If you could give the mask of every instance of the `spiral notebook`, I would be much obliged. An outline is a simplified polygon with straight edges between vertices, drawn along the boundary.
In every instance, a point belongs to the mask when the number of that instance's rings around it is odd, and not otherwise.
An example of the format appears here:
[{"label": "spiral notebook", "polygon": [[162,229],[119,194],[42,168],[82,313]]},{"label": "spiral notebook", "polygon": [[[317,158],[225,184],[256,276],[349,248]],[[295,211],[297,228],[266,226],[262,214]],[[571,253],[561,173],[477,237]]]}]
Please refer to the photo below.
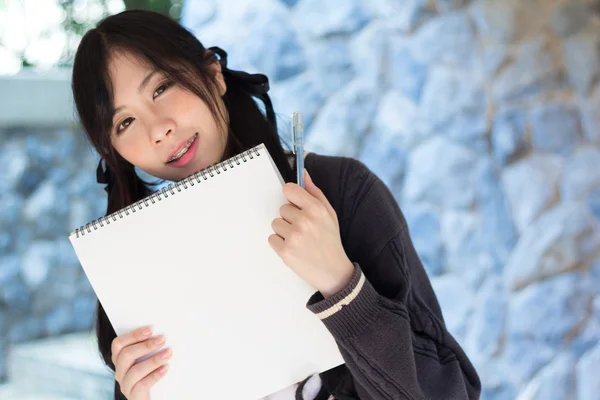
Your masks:
[{"label": "spiral notebook", "polygon": [[279,216],[279,207],[288,202],[282,194],[283,180],[265,146],[261,144],[237,156],[197,173],[122,210],[92,222],[72,232],[69,238],[88,278],[118,335],[148,324],[152,325],[156,334],[164,334],[173,353],[168,374],[151,389],[151,399],[156,400],[188,399],[257,400],[313,375],[344,363],[335,342],[319,319],[306,308],[306,302],[315,291],[286,266],[268,244],[272,220]]}]

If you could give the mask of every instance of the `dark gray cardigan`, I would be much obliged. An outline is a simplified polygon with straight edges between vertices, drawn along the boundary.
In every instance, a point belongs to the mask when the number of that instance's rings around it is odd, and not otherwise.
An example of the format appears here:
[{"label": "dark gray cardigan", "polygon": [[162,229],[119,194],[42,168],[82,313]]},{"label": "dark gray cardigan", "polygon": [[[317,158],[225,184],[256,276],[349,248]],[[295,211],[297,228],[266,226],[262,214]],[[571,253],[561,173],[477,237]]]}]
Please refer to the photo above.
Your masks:
[{"label": "dark gray cardigan", "polygon": [[396,201],[384,183],[363,164],[355,159],[308,154],[305,165],[314,182],[324,193],[336,211],[339,219],[342,242],[347,254],[356,266],[352,281],[345,289],[326,300],[318,293],[309,300],[308,307],[319,316],[336,340],[354,380],[361,400],[436,399],[479,399],[481,388],[479,377],[463,350],[446,329],[441,310],[427,275],[413,246],[405,219]]}]

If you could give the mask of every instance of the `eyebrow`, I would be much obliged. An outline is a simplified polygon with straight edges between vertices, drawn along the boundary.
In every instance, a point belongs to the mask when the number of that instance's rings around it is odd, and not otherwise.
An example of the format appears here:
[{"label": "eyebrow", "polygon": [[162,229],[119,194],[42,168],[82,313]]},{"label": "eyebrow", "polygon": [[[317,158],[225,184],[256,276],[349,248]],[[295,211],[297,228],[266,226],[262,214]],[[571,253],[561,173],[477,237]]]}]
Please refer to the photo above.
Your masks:
[{"label": "eyebrow", "polygon": [[[155,74],[157,74],[159,71],[155,69],[146,75],[146,76],[142,81],[139,86],[137,90],[138,93],[141,93],[146,87]],[[119,107],[114,110],[113,117],[122,110],[124,109],[124,106],[120,106],[122,107]]]}]

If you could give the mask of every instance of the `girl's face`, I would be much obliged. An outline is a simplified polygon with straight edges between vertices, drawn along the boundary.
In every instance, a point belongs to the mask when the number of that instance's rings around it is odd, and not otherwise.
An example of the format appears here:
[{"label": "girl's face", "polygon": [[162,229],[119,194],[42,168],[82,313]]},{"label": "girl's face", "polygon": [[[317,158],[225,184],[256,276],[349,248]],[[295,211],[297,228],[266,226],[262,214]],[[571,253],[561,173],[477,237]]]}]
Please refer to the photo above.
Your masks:
[{"label": "girl's face", "polygon": [[[221,160],[225,150],[227,134],[216,121],[207,105],[197,96],[183,87],[168,80],[161,72],[157,71],[150,65],[128,54],[115,52],[110,60],[109,71],[114,93],[115,114],[112,121],[111,140],[115,149],[124,159],[153,176],[172,181],[178,181]],[[226,88],[219,63],[215,62],[213,70],[216,75],[221,97],[225,92]]]}]

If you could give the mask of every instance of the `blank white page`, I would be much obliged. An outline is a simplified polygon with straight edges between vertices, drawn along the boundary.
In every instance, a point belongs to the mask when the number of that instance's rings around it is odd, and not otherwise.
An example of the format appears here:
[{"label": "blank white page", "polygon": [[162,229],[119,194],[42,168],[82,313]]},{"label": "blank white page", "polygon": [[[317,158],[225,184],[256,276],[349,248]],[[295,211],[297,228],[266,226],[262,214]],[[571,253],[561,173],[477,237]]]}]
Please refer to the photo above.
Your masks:
[{"label": "blank white page", "polygon": [[164,334],[173,353],[168,374],[151,389],[152,400],[193,399],[256,400],[344,362],[335,341],[319,319],[306,308],[306,302],[315,291],[284,264],[268,243],[272,220],[279,216],[279,207],[288,202],[282,194],[282,178],[263,144],[251,150],[253,157],[231,168],[227,162],[227,171],[206,173],[207,179],[181,190],[167,191],[168,197],[126,215],[115,222],[110,216],[85,230],[71,233],[70,239],[84,270],[118,335],[146,325],[152,325],[156,334]]}]

